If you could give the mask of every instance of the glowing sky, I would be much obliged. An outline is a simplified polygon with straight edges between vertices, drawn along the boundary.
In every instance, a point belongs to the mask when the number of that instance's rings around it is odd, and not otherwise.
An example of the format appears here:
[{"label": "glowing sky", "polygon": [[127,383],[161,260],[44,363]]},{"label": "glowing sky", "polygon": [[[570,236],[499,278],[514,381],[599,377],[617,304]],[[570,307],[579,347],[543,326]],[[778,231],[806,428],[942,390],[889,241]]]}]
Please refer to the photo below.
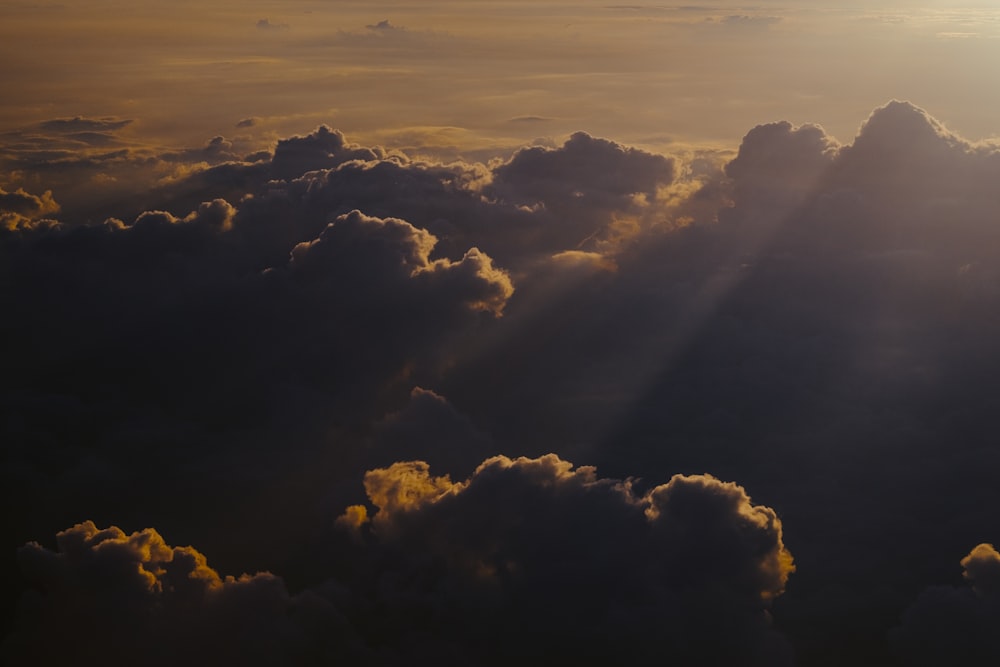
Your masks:
[{"label": "glowing sky", "polygon": [[662,147],[670,142],[711,142],[733,148],[748,126],[777,118],[820,123],[841,140],[849,139],[868,110],[890,98],[919,100],[968,137],[985,138],[995,132],[990,111],[1000,100],[1000,74],[990,65],[999,56],[1000,16],[994,6],[948,3],[780,3],[688,5],[615,5],[604,2],[458,2],[403,3],[367,2],[120,2],[101,0],[83,5],[12,1],[0,7],[7,98],[0,112],[0,128],[14,129],[42,119],[76,115],[132,117],[143,140],[198,143],[208,136],[234,134],[238,120],[258,118],[252,136],[271,139],[329,122],[356,138],[403,146],[508,147],[536,137],[559,136],[580,129],[640,145]]}]

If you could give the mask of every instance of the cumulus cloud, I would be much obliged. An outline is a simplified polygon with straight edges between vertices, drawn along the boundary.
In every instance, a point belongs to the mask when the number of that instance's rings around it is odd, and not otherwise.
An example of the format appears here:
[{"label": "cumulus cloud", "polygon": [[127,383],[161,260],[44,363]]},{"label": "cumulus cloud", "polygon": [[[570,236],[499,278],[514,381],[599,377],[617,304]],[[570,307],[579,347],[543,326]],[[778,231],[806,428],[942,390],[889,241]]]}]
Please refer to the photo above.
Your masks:
[{"label": "cumulus cloud", "polygon": [[[334,219],[312,237],[287,236],[283,219],[248,216],[225,200],[215,199],[180,217],[166,210],[147,210],[130,223],[111,218],[101,225],[19,226],[0,235],[5,321],[2,343],[22,351],[3,365],[4,435],[14,462],[3,471],[5,503],[36,493],[75,499],[100,516],[104,503],[119,504],[139,475],[150,490],[165,490],[178,480],[231,521],[238,501],[232,490],[254,478],[257,489],[283,484],[287,475],[303,476],[302,457],[326,442],[324,457],[337,462],[322,475],[352,475],[356,470],[342,463],[361,456],[370,423],[405,401],[415,383],[430,382],[448,365],[453,349],[501,314],[514,290],[510,276],[482,251],[468,248],[459,259],[432,258],[434,235],[398,218],[383,219],[352,212]],[[327,492],[322,487],[302,484],[291,492],[305,505]],[[173,513],[138,503],[126,518],[139,521],[151,509],[152,519]],[[151,469],[144,454],[155,449],[172,453]],[[27,524],[56,509],[56,501],[23,518]],[[98,494],[89,479],[95,475],[104,481]]]},{"label": "cumulus cloud", "polygon": [[[767,610],[772,598],[781,594],[794,567],[782,540],[782,526],[772,509],[753,504],[742,487],[707,476],[674,476],[668,483],[637,493],[632,482],[598,478],[593,467],[576,467],[552,454],[537,459],[497,457],[484,460],[464,482],[453,483],[448,476],[433,477],[425,461],[400,462],[365,473],[364,488],[376,511],[370,518],[364,506],[351,506],[336,523],[356,539],[340,547],[351,553],[346,570],[328,571],[333,578],[293,595],[281,579],[269,573],[221,577],[196,548],[169,546],[155,529],[128,534],[116,527],[100,529],[89,520],[57,534],[55,551],[32,542],[19,549],[19,562],[31,587],[22,599],[16,630],[5,640],[4,655],[11,665],[101,661],[109,665],[127,664],[141,654],[151,663],[327,664],[330,659],[377,665],[434,659],[444,664],[504,665],[517,656],[530,655],[533,665],[566,660],[612,662],[625,653],[645,662],[671,659],[694,665],[714,665],[735,660],[748,665],[790,664],[788,647],[770,627]],[[62,641],[47,641],[54,632]]]},{"label": "cumulus cloud", "polygon": [[[754,505],[741,487],[706,476],[678,476],[639,495],[630,482],[598,478],[593,467],[577,468],[553,454],[534,459],[497,457],[486,460],[463,482],[433,476],[425,462],[403,462],[365,474],[365,490],[376,511],[369,519],[366,509],[354,506],[339,519],[342,527],[370,531],[371,548],[387,550],[392,569],[383,574],[383,603],[389,607],[388,619],[434,618],[433,628],[485,664],[505,664],[518,655],[531,654],[540,664],[554,660],[604,662],[627,653],[642,661],[675,660],[690,664],[721,664],[738,658],[745,664],[784,664],[789,658],[786,645],[768,628],[767,601],[782,592],[793,562],[782,541],[781,524],[771,509]],[[413,642],[431,641],[418,635]],[[422,623],[420,634],[431,629]]]},{"label": "cumulus cloud", "polygon": [[[885,631],[947,560],[1000,520],[1000,494],[989,475],[999,461],[992,436],[1000,366],[997,361],[999,153],[995,142],[970,142],[912,103],[895,101],[873,111],[853,140],[841,144],[818,125],[775,122],[752,128],[734,153],[706,150],[666,157],[580,132],[479,163],[438,161],[356,143],[329,126],[252,151],[244,139],[216,137],[192,148],[105,150],[68,135],[88,131],[121,137],[125,126],[53,129],[5,137],[4,228],[0,235],[4,349],[0,419],[10,463],[2,471],[7,504],[44,497],[17,519],[20,543],[90,515],[167,528],[186,522],[177,506],[141,500],[182,483],[200,509],[198,542],[230,570],[250,570],[259,551],[306,587],[334,556],[310,550],[339,513],[358,475],[403,460],[427,461],[438,474],[412,464],[405,476],[430,484],[418,511],[394,506],[380,535],[377,502],[342,519],[359,527],[354,547],[386,559],[391,603],[374,603],[362,634],[371,640],[379,609],[393,609],[392,627],[402,627],[411,608],[436,610],[414,581],[453,586],[444,573],[420,579],[399,551],[413,536],[403,528],[469,504],[498,466],[531,490],[522,464],[492,464],[459,481],[490,453],[591,461],[614,478],[640,471],[650,480],[705,471],[740,482],[781,513],[802,572],[773,604],[778,625],[792,637],[801,664],[890,659]],[[502,586],[523,584],[495,553],[444,530],[441,545],[460,544],[465,561],[443,545],[433,558],[462,562],[461,582],[496,594],[471,620],[514,608]],[[754,549],[736,539],[724,587],[704,599],[757,600],[781,578],[743,560]],[[651,490],[637,482],[616,508],[654,541]],[[230,530],[248,546],[237,550],[205,524],[251,523],[250,503],[271,517],[271,531]],[[991,555],[979,549],[965,567],[974,584],[958,597],[989,598]],[[541,463],[554,489],[584,488],[580,473]],[[409,636],[430,651],[459,645],[421,626]],[[556,571],[537,565],[556,582],[539,584],[584,605],[582,593],[565,591]],[[730,625],[758,638],[763,616],[755,612]],[[706,481],[695,504],[735,495]],[[689,622],[710,625],[720,607],[705,603]],[[705,514],[699,540],[725,541]],[[949,493],[951,478],[975,493]],[[66,519],[59,506],[85,512]],[[496,532],[507,518],[495,509]],[[699,575],[699,562],[679,568]]]},{"label": "cumulus cloud", "polygon": [[[89,664],[128,665],[138,660],[151,665],[190,664],[317,664],[324,659],[358,660],[360,648],[346,619],[329,602],[315,594],[291,597],[281,579],[268,573],[223,578],[209,566],[204,555],[191,547],[171,547],[154,528],[127,534],[115,526],[101,530],[89,520],[57,534],[55,552],[33,542],[19,549],[19,562],[33,588],[23,597],[17,627],[2,646],[5,662],[11,665]],[[322,625],[323,634],[308,631],[314,625]]]},{"label": "cumulus cloud", "polygon": [[0,188],[0,222],[10,230],[22,225],[26,225],[45,216],[55,214],[60,210],[60,206],[53,198],[51,191],[46,191],[41,195],[33,195],[20,188],[11,193]]},{"label": "cumulus cloud", "polygon": [[901,626],[894,628],[891,638],[894,650],[906,665],[916,667],[947,664],[960,667],[995,663],[1000,657],[1000,642],[997,638],[995,629],[1000,621],[1000,600],[997,586],[1000,569],[1000,556],[992,544],[979,544],[962,560],[963,576],[971,585],[964,588],[937,586],[926,589],[903,614]]},{"label": "cumulus cloud", "polygon": [[961,564],[964,569],[963,576],[972,586],[975,591],[983,596],[993,595],[1000,591],[1000,553],[990,544],[980,544],[971,551],[966,557],[962,559]]},{"label": "cumulus cloud", "polygon": [[669,184],[674,175],[674,166],[671,160],[663,156],[650,153],[578,132],[574,134],[559,148],[534,147],[523,149],[514,155],[510,161],[495,170],[494,186],[500,193],[520,199],[520,203],[544,202],[551,205],[565,199],[582,198],[588,200],[595,198],[599,204],[602,197],[628,197],[635,194],[655,196],[656,186]]},{"label": "cumulus cloud", "polygon": [[287,179],[300,176],[309,171],[331,168],[351,160],[373,160],[385,157],[385,153],[377,149],[373,150],[350,144],[346,140],[343,134],[324,125],[309,135],[293,137],[281,140],[277,144],[272,161],[272,173],[275,178]]},{"label": "cumulus cloud", "polygon": [[415,284],[428,284],[431,290],[455,297],[473,309],[486,311],[499,316],[514,289],[507,272],[494,267],[491,258],[475,248],[471,249],[457,262],[446,259],[430,260],[430,254],[437,240],[433,235],[401,219],[372,217],[355,210],[337,218],[316,239],[296,245],[291,251],[289,266],[294,275],[308,275],[313,279],[345,282],[348,277],[360,271],[369,274],[365,291],[356,291],[352,297],[364,301],[371,299],[374,293],[387,302],[408,297],[398,289],[402,281],[413,280]]}]

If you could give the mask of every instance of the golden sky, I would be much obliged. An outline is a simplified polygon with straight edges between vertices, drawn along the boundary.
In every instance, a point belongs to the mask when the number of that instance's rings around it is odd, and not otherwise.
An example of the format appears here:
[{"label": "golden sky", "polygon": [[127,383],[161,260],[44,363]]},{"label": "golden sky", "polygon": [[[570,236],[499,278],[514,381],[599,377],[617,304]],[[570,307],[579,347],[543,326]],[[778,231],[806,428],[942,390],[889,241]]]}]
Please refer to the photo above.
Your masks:
[{"label": "golden sky", "polygon": [[[1000,71],[988,65],[1000,57],[1000,12],[984,3],[822,3],[818,2],[690,5],[615,5],[604,2],[437,2],[421,3],[293,1],[225,3],[99,0],[85,5],[16,1],[0,6],[0,42],[4,57],[7,98],[0,112],[0,129],[13,129],[51,118],[116,116],[135,120],[134,132],[152,142],[199,144],[210,136],[242,133],[271,139],[327,122],[357,139],[403,146],[454,146],[462,149],[517,145],[538,137],[561,137],[578,130],[650,147],[696,142],[734,147],[749,126],[778,119],[819,123],[840,140],[849,140],[868,111],[890,99],[913,99],[969,138],[985,138],[995,132],[990,112],[1000,101]],[[234,126],[248,117],[258,121],[252,130]]]}]

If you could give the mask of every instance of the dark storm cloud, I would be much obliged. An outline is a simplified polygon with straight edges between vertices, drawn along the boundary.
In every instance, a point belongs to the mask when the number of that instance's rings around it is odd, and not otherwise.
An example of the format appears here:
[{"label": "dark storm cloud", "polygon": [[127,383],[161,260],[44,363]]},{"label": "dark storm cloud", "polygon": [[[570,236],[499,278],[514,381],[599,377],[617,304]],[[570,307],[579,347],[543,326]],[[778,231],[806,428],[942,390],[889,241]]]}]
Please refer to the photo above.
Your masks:
[{"label": "dark storm cloud", "polygon": [[241,128],[246,128],[255,126],[259,121],[259,119],[255,117],[247,117],[237,122],[236,127]]}]

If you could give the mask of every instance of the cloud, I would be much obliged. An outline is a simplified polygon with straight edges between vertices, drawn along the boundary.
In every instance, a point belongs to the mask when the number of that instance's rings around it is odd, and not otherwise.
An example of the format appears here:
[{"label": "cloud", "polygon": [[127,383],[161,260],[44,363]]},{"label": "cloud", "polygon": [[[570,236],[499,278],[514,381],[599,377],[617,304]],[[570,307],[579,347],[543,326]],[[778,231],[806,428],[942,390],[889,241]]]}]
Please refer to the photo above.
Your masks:
[{"label": "cloud", "polygon": [[365,26],[367,29],[375,31],[383,31],[398,30],[402,29],[391,24],[389,20],[385,19],[380,21],[375,24],[370,24]]},{"label": "cloud", "polygon": [[[207,563],[205,556],[191,547],[170,547],[155,529],[147,529],[128,535],[117,527],[99,529],[90,520],[58,533],[55,553],[33,542],[19,549],[19,562],[35,587],[22,601],[18,629],[4,641],[3,652],[8,665],[76,663],[119,665],[133,664],[139,655],[146,664],[226,664],[273,665],[292,660],[299,664],[311,664],[322,659],[359,659],[359,648],[348,623],[332,604],[315,594],[291,597],[281,579],[268,573],[221,578]],[[321,623],[323,634],[308,631]],[[49,640],[55,631],[61,641]]]},{"label": "cloud", "polygon": [[[447,162],[354,142],[330,127],[278,140],[266,152],[244,138],[215,137],[191,147],[93,147],[68,135],[98,131],[121,139],[125,128],[5,134],[5,229],[0,233],[1,342],[9,354],[0,373],[3,442],[12,444],[3,471],[5,502],[22,507],[27,496],[37,500],[15,520],[19,543],[86,518],[179,529],[230,572],[268,567],[312,591],[329,575],[332,562],[351,561],[330,531],[364,470],[391,470],[395,461],[427,461],[406,473],[437,491],[450,489],[442,500],[424,500],[412,516],[398,507],[392,525],[456,517],[495,472],[470,473],[496,451],[539,461],[546,453],[594,464],[615,479],[640,471],[647,480],[708,473],[739,481],[780,514],[801,571],[772,603],[778,628],[792,639],[799,664],[891,659],[885,631],[938,573],[939,566],[997,524],[1000,504],[990,473],[999,461],[992,435],[999,370],[994,343],[1000,333],[994,314],[1000,292],[996,142],[969,142],[923,109],[899,100],[874,110],[851,142],[837,142],[820,126],[785,121],[750,128],[736,152],[699,149],[665,156],[581,132],[484,161]],[[360,608],[390,610],[391,628],[402,628],[414,608],[434,619],[436,594],[450,601],[452,578],[426,573],[393,549],[418,538],[402,528],[391,539],[369,516],[377,504],[340,522],[365,525],[355,533],[359,562],[379,563],[390,597]],[[474,579],[479,561],[513,577],[484,547],[443,524],[439,552],[432,559],[455,559],[472,600],[446,608],[461,624],[505,614],[515,604],[494,579]],[[468,658],[470,646],[422,625],[410,635],[431,655],[435,650]],[[726,590],[776,590],[761,569],[733,565]],[[968,560],[975,588],[989,584],[989,553]],[[587,609],[556,571],[533,592],[558,591]],[[705,628],[723,607],[692,605],[691,623]],[[758,649],[763,615],[736,616]],[[155,502],[156,494],[184,486],[189,505]],[[632,499],[610,514],[635,510],[651,489],[635,481]],[[523,468],[510,464],[510,479],[541,498]],[[696,505],[733,495],[706,482]],[[539,464],[554,488],[567,489],[555,463]],[[357,629],[370,642],[378,610]],[[618,637],[637,638],[643,619]],[[553,593],[538,610],[559,610]],[[508,518],[492,509],[497,532]],[[735,540],[726,554],[747,554]]]},{"label": "cloud", "polygon": [[6,192],[0,188],[0,211],[12,213],[27,217],[36,217],[41,215],[52,214],[59,211],[59,205],[53,200],[51,191],[47,191],[40,196],[30,194],[19,188],[13,192]]},{"label": "cloud", "polygon": [[994,629],[1000,620],[1000,601],[997,597],[998,574],[1000,570],[1000,555],[991,544],[979,544],[960,562],[964,569],[963,576],[972,586],[964,588],[937,586],[925,589],[903,615],[901,625],[893,629],[891,637],[893,648],[905,665],[917,667],[946,664],[959,666],[989,664],[1000,658],[1000,647]]},{"label": "cloud", "polygon": [[44,130],[65,133],[94,132],[108,132],[122,129],[133,123],[134,119],[122,119],[114,117],[96,118],[89,118],[81,116],[70,118],[61,118],[42,121],[38,126]]},{"label": "cloud", "polygon": [[256,26],[258,29],[268,31],[282,31],[290,28],[289,24],[279,23],[272,23],[266,17],[257,21]]},{"label": "cloud", "polygon": [[368,459],[373,462],[372,467],[385,467],[396,461],[420,459],[434,467],[464,474],[472,471],[489,452],[495,450],[495,445],[486,434],[476,427],[468,417],[462,414],[444,397],[428,389],[415,387],[411,392],[408,402],[398,411],[388,414],[373,426],[371,453]]},{"label": "cloud", "polygon": [[[140,475],[149,491],[164,491],[179,480],[220,519],[243,501],[233,485],[276,490],[288,477],[354,475],[368,432],[372,423],[404,402],[415,384],[432,382],[447,365],[454,348],[501,314],[514,289],[510,276],[481,251],[469,248],[457,259],[431,258],[435,237],[401,219],[345,213],[304,239],[285,237],[282,218],[257,217],[222,200],[213,200],[180,217],[162,209],[143,212],[131,224],[111,219],[100,225],[19,227],[0,236],[6,287],[0,292],[10,327],[3,329],[3,342],[23,352],[4,366],[4,434],[16,462],[3,470],[5,500],[39,493],[52,499],[24,518],[26,533],[39,518],[57,512],[61,497],[102,517],[104,502],[118,505]],[[137,521],[177,516],[170,507],[137,502],[122,520]],[[327,488],[310,482],[298,484],[286,509],[319,502]],[[331,444],[321,456],[333,466],[303,463],[321,443]],[[247,536],[257,547],[282,548],[269,534]],[[155,449],[172,453],[150,469],[145,454]],[[287,515],[282,524],[294,532],[303,524]],[[89,479],[102,479],[100,494]]]},{"label": "cloud", "polygon": [[341,525],[360,531],[370,525],[372,546],[389,550],[393,570],[382,575],[387,584],[382,593],[391,618],[418,618],[432,612],[434,632],[444,632],[448,642],[463,645],[483,664],[502,664],[528,650],[537,660],[604,661],[627,653],[643,660],[674,659],[689,664],[719,664],[737,656],[748,664],[782,664],[789,656],[779,637],[769,630],[765,611],[768,600],[782,592],[793,563],[782,542],[781,523],[770,509],[753,505],[741,487],[706,476],[678,476],[639,495],[628,482],[598,478],[591,467],[576,468],[553,454],[534,459],[498,457],[485,460],[466,481],[454,483],[447,477],[433,477],[424,462],[399,463],[365,474],[365,491],[377,511],[368,520],[366,511],[354,507],[341,518]]},{"label": "cloud", "polygon": [[771,16],[754,16],[741,14],[739,15],[728,15],[720,19],[720,23],[728,26],[751,27],[766,27],[777,23],[781,21],[781,17]]},{"label": "cloud", "polygon": [[384,152],[363,148],[359,146],[348,144],[343,134],[326,126],[320,126],[315,132],[303,137],[298,136],[280,140],[275,149],[272,161],[272,172],[275,178],[287,179],[300,176],[309,171],[331,168],[350,160],[370,160],[379,159],[385,156]]},{"label": "cloud", "polygon": [[521,198],[519,203],[532,203],[536,199],[552,205],[560,200],[606,196],[624,197],[640,193],[654,195],[657,185],[669,183],[673,177],[673,163],[665,157],[624,146],[580,132],[574,134],[558,149],[535,147],[523,149],[513,156],[510,161],[496,168],[494,186],[501,193]]},{"label": "cloud", "polygon": [[[5,640],[4,656],[12,665],[99,661],[127,665],[141,654],[152,663],[324,664],[332,659],[378,665],[436,658],[446,664],[500,665],[527,652],[537,660],[612,661],[625,652],[643,660],[677,659],[696,666],[738,658],[745,664],[788,664],[788,647],[770,627],[766,610],[772,598],[781,593],[794,566],[782,540],[781,524],[771,509],[752,504],[742,487],[706,476],[677,476],[638,495],[631,482],[598,478],[592,467],[576,468],[552,454],[538,459],[495,457],[483,461],[464,483],[433,476],[423,461],[400,462],[366,473],[363,486],[377,510],[370,520],[364,507],[349,507],[337,524],[358,539],[339,547],[351,556],[341,570],[329,563],[325,582],[292,595],[281,579],[269,573],[221,577],[194,547],[172,547],[152,528],[128,534],[116,527],[100,529],[89,520],[57,534],[55,551],[32,542],[19,549],[19,563],[32,587],[22,600],[16,631]],[[46,641],[55,632],[65,641]]]},{"label": "cloud", "polygon": [[972,584],[973,590],[982,595],[993,595],[1000,591],[1000,553],[990,544],[980,544],[971,551],[960,563],[964,569],[963,577]]},{"label": "cloud", "polygon": [[361,272],[370,274],[366,289],[375,292],[352,291],[350,298],[362,302],[372,300],[375,295],[387,302],[407,298],[407,294],[399,289],[401,282],[411,280],[416,284],[456,297],[472,309],[486,311],[498,317],[514,289],[509,277],[505,272],[494,267],[491,258],[473,247],[457,263],[447,259],[430,260],[430,254],[436,242],[434,236],[401,219],[369,217],[356,210],[337,218],[316,239],[296,245],[291,251],[289,267],[294,276],[308,276],[310,280],[346,282],[352,274]]},{"label": "cloud", "polygon": [[535,115],[523,115],[514,117],[508,119],[508,123],[540,123],[555,120],[554,118]]}]

